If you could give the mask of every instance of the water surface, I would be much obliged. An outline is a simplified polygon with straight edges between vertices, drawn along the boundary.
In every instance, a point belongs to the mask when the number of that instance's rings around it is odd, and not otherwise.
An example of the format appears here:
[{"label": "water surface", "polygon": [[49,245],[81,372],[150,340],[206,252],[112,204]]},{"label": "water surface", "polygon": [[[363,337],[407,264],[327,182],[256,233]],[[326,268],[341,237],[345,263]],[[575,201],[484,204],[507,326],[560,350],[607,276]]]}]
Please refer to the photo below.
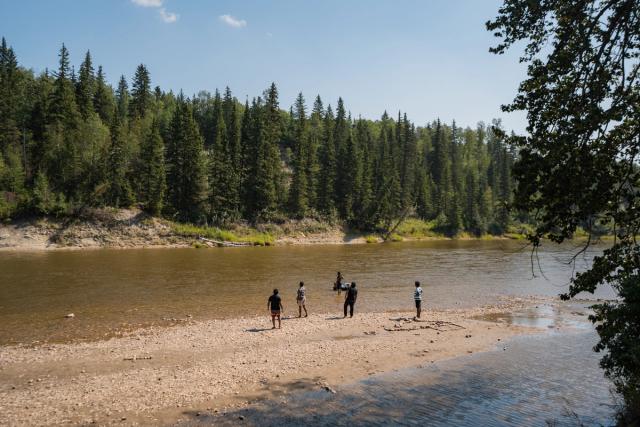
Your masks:
[{"label": "water surface", "polygon": [[[317,312],[340,312],[342,299],[330,290],[337,270],[342,272],[347,281],[356,281],[360,290],[356,311],[412,310],[413,281],[418,279],[424,284],[426,308],[464,307],[494,302],[501,295],[556,294],[566,291],[571,272],[582,270],[592,254],[578,260],[575,266],[566,263],[576,248],[551,246],[540,252],[539,261],[545,277],[535,268],[538,277],[532,277],[531,252],[519,241],[431,241],[365,245],[294,246],[252,248],[92,250],[35,252],[0,252],[0,344],[95,339],[110,336],[114,331],[155,324],[169,324],[171,318],[184,319],[189,315],[197,319],[232,317],[266,313],[266,300],[273,288],[280,288],[286,314],[293,314],[295,307],[295,290],[300,279],[307,283],[308,309]],[[611,297],[611,292],[602,291],[596,296]],[[66,313],[75,313],[75,319],[64,319]]]},{"label": "water surface", "polygon": [[282,398],[254,404],[247,408],[221,415],[196,417],[189,413],[186,425],[236,425],[240,416],[245,417],[244,425],[275,426],[351,426],[355,425],[386,426],[606,426],[615,424],[615,401],[610,391],[611,383],[604,378],[598,363],[600,356],[591,350],[598,338],[593,331],[552,334],[532,337],[519,337],[502,344],[494,351],[471,355],[414,368],[375,376],[369,379],[337,388],[337,394],[330,394],[323,390],[291,393]]}]

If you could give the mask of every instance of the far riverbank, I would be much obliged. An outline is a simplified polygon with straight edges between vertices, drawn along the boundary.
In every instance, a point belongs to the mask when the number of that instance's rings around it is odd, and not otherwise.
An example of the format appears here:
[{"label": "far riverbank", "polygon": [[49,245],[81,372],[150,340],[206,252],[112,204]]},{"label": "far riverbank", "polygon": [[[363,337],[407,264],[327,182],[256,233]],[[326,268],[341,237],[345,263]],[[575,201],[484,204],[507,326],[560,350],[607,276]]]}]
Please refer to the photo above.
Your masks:
[{"label": "far riverbank", "polygon": [[374,233],[364,233],[348,229],[346,225],[338,223],[334,224],[313,219],[290,220],[280,223],[268,223],[255,226],[236,224],[223,229],[182,224],[150,216],[137,209],[92,209],[77,217],[63,218],[33,218],[0,225],[0,250],[32,251],[66,249],[115,248],[205,247],[224,246],[259,246],[381,243],[384,236],[389,241],[446,240],[469,240],[524,239],[525,229],[515,227],[510,232],[500,236],[492,235],[475,236],[464,233],[451,237],[435,230],[434,223],[411,218],[404,221],[388,236]]}]

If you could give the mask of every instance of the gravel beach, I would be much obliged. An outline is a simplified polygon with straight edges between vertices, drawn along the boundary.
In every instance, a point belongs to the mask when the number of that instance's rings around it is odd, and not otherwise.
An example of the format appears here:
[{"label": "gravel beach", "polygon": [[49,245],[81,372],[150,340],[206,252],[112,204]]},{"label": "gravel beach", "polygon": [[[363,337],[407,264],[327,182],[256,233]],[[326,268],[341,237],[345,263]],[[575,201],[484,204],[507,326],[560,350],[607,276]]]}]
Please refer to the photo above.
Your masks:
[{"label": "gravel beach", "polygon": [[[114,423],[155,425],[174,423],[186,414],[209,411],[213,413],[244,405],[256,399],[272,397],[274,393],[285,393],[288,387],[323,389],[333,393],[333,386],[363,378],[376,373],[425,364],[474,352],[484,351],[515,335],[539,332],[538,329],[476,319],[483,315],[529,308],[541,304],[556,304],[549,298],[504,298],[500,304],[468,309],[426,312],[419,323],[411,319],[414,313],[357,313],[354,318],[343,319],[341,313],[312,314],[307,318],[290,317],[286,312],[281,329],[272,330],[269,316],[192,322],[187,316],[183,323],[175,327],[142,329],[125,336],[104,341],[53,345],[0,347],[0,425],[108,424]],[[68,321],[82,322],[80,317]]]}]

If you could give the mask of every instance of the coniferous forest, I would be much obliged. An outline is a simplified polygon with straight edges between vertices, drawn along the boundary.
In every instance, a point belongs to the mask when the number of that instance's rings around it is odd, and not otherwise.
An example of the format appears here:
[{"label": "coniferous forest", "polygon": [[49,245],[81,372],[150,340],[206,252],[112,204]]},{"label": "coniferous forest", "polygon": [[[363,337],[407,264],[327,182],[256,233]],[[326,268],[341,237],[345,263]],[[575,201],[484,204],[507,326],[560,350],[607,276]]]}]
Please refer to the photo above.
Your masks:
[{"label": "coniferous forest", "polygon": [[122,76],[115,88],[108,83],[105,70],[96,64],[88,51],[79,67],[72,66],[66,46],[60,48],[58,67],[39,74],[21,67],[13,50],[3,38],[0,54],[0,218],[15,218],[30,215],[70,215],[87,206],[128,207],[137,205],[149,213],[178,221],[222,226],[244,220],[252,223],[312,217],[329,220],[339,220],[358,230],[388,229],[394,221],[411,216],[433,221],[438,229],[452,236],[463,230],[476,235],[504,233],[509,223],[508,205],[513,185],[510,173],[515,154],[502,142],[499,121],[465,128],[438,120],[420,126],[411,122],[405,113],[384,114],[376,121],[353,117],[341,98],[333,106],[318,96],[306,100],[301,92],[288,111],[281,105],[275,83],[253,99],[237,100],[229,88],[213,94],[203,91],[191,97],[153,87],[149,69],[139,64],[131,81]]}]

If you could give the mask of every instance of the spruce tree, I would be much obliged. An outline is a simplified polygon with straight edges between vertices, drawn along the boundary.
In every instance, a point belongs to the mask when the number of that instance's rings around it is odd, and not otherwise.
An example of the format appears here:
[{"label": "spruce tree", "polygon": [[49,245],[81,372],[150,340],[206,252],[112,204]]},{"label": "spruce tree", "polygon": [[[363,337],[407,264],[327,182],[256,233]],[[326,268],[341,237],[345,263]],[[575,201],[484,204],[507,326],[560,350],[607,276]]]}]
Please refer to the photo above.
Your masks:
[{"label": "spruce tree", "polygon": [[203,149],[203,141],[194,118],[192,107],[189,102],[181,95],[177,98],[177,103],[170,127],[170,134],[167,144],[167,193],[169,206],[176,218],[183,221],[198,222],[204,219],[203,203],[206,196],[206,167]]},{"label": "spruce tree", "polygon": [[76,88],[76,98],[79,111],[82,116],[85,120],[94,112],[94,98],[96,90],[96,79],[92,62],[90,51],[87,51],[85,58],[80,67],[79,76]]},{"label": "spruce tree", "polygon": [[209,217],[216,225],[222,225],[237,219],[239,212],[239,200],[238,189],[235,179],[235,174],[238,172],[233,169],[231,153],[228,150],[228,144],[227,140],[228,136],[222,108],[217,108],[216,127],[216,134],[214,138],[215,142],[209,153],[209,195],[208,199],[209,207]]},{"label": "spruce tree", "polygon": [[127,81],[123,74],[120,78],[116,92],[116,113],[120,122],[125,123],[128,116],[130,99]]},{"label": "spruce tree", "polygon": [[440,121],[438,120],[435,128],[433,142],[434,151],[433,166],[433,178],[437,193],[436,196],[436,208],[439,227],[450,224],[446,214],[451,212],[451,201],[453,190],[451,180],[451,159],[449,141],[443,131]]},{"label": "spruce tree", "polygon": [[324,119],[324,129],[322,143],[319,151],[320,163],[320,172],[318,181],[317,200],[317,207],[320,212],[326,216],[333,216],[336,209],[335,196],[335,188],[337,177],[337,163],[334,139],[334,115],[331,107],[329,104]]},{"label": "spruce tree", "polygon": [[405,112],[401,126],[404,130],[403,134],[401,163],[400,182],[402,191],[401,198],[402,206],[406,208],[413,205],[415,188],[415,181],[417,154],[417,143],[415,134],[415,130],[409,122]]},{"label": "spruce tree", "polygon": [[104,123],[111,123],[115,105],[114,107],[113,93],[111,87],[106,83],[106,79],[101,65],[98,69],[95,82],[95,91],[93,101],[93,105],[96,112],[100,117]]},{"label": "spruce tree", "polygon": [[309,120],[308,147],[306,164],[307,184],[307,196],[309,207],[313,209],[317,208],[318,187],[318,183],[320,167],[319,162],[319,151],[322,144],[323,134],[323,115],[324,113],[322,100],[318,94],[315,100]]},{"label": "spruce tree", "polygon": [[79,121],[79,117],[75,97],[73,85],[70,78],[71,73],[69,61],[69,52],[63,43],[59,56],[59,66],[55,81],[50,103],[50,107],[48,116],[53,123],[62,125],[67,130],[75,129]]},{"label": "spruce tree", "polygon": [[21,150],[20,144],[22,136],[19,130],[19,124],[18,111],[22,100],[20,83],[21,77],[17,59],[12,48],[7,45],[6,41],[3,37],[0,46],[0,156],[4,153],[8,155],[7,150],[13,150],[18,154]]},{"label": "spruce tree", "polygon": [[78,140],[78,129],[81,119],[76,103],[74,87],[70,78],[71,74],[69,63],[69,53],[63,43],[59,56],[60,61],[49,102],[49,106],[47,114],[48,124],[46,132],[47,156],[47,173],[56,191],[63,191],[68,198],[75,199],[81,186],[79,180],[83,179],[81,167],[81,154],[83,141]]},{"label": "spruce tree", "polygon": [[107,160],[107,181],[106,202],[109,206],[120,207],[128,207],[133,201],[133,193],[128,178],[128,173],[129,157],[127,151],[126,130],[125,126],[121,123],[120,118],[116,115],[111,127],[111,146],[110,144]]},{"label": "spruce tree", "polygon": [[336,113],[334,136],[335,150],[337,160],[336,163],[336,171],[335,200],[339,213],[342,218],[346,218],[348,213],[348,206],[346,189],[349,187],[349,176],[348,172],[350,167],[347,154],[347,142],[350,131],[350,124],[347,119],[346,112],[342,98],[339,98]]},{"label": "spruce tree", "polygon": [[399,216],[402,202],[400,198],[401,193],[400,180],[392,153],[392,148],[394,137],[391,125],[392,121],[385,112],[381,119],[381,126],[378,141],[378,154],[376,162],[375,193],[375,199],[378,205],[376,216],[376,222],[381,223],[382,228],[386,230],[390,227],[393,220]]},{"label": "spruce tree", "polygon": [[160,133],[160,128],[158,120],[154,120],[150,130],[141,147],[141,161],[140,180],[142,184],[142,200],[146,211],[152,215],[158,215],[162,212],[166,191],[165,149],[164,143]]},{"label": "spruce tree", "polygon": [[130,118],[143,118],[151,107],[152,101],[151,85],[149,72],[144,64],[140,64],[136,69],[132,85],[130,106],[128,111]]},{"label": "spruce tree", "polygon": [[309,208],[308,189],[308,168],[309,142],[308,127],[305,106],[305,101],[302,93],[299,93],[295,103],[295,108],[293,112],[294,126],[294,143],[293,174],[289,194],[289,208],[292,215],[299,218],[303,218],[306,214]]},{"label": "spruce tree", "polygon": [[255,193],[253,212],[254,219],[268,220],[275,214],[282,196],[283,190],[279,148],[279,144],[282,133],[282,126],[276,85],[273,83],[265,93],[265,103],[263,107],[258,107],[256,113],[256,127],[255,132],[256,144]]},{"label": "spruce tree", "polygon": [[459,131],[456,125],[455,121],[453,121],[451,129],[450,154],[451,152],[451,191],[446,212],[449,223],[449,234],[456,235],[463,228],[462,217],[463,183],[463,175],[461,151],[459,141]]},{"label": "spruce tree", "polygon": [[245,104],[241,122],[240,139],[241,137],[241,154],[240,158],[241,166],[239,169],[240,175],[240,193],[242,214],[244,218],[251,218],[253,215],[253,208],[254,204],[253,200],[255,195],[252,186],[255,181],[256,161],[257,156],[255,146],[256,141],[255,132],[255,99],[251,108],[247,99]]}]

